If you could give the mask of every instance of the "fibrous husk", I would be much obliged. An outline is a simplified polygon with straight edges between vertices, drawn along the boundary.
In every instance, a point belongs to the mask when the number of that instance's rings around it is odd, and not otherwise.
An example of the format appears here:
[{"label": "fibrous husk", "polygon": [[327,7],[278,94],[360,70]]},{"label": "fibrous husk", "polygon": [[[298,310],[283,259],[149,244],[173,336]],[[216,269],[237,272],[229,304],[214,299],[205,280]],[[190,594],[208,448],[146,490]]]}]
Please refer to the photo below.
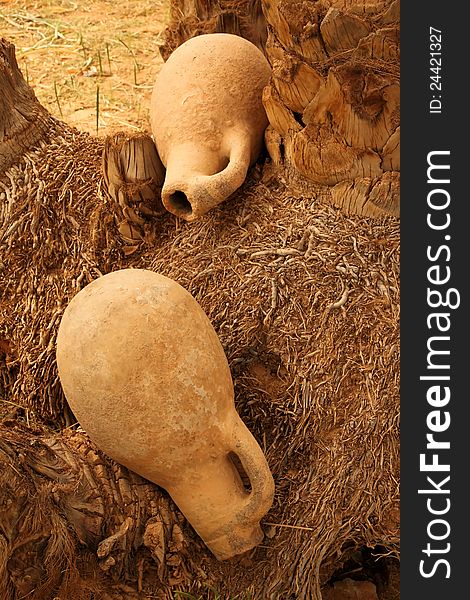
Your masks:
[{"label": "fibrous husk", "polygon": [[[199,567],[193,563],[187,551],[191,539],[193,545],[197,543],[180,513],[175,509],[166,493],[127,469],[111,461],[94,446],[83,431],[67,429],[53,433],[43,428],[31,428],[9,419],[0,424],[0,520],[1,524],[0,549],[0,597],[4,600],[14,600],[27,597],[33,600],[89,600],[94,597],[103,600],[141,600],[143,567],[149,565],[158,583],[155,598],[170,600],[181,581],[199,575]],[[130,580],[138,583],[132,587],[125,583]]]},{"label": "fibrous husk", "polygon": [[197,35],[212,33],[229,33],[242,36],[264,51],[267,34],[266,22],[261,7],[261,0],[219,0],[215,2],[208,0],[187,0],[175,1],[171,0],[170,5],[170,16],[169,23],[164,32],[164,42],[159,48],[162,57],[165,62],[172,52],[185,41]]}]

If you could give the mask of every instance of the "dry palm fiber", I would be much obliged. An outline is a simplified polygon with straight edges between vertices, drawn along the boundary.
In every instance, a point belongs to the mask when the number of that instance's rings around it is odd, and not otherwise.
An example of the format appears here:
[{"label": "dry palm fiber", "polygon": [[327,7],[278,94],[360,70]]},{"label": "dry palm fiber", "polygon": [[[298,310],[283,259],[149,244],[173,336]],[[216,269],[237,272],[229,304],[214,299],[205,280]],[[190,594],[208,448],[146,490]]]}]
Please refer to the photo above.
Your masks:
[{"label": "dry palm fiber", "polygon": [[188,529],[183,517],[170,503],[169,496],[136,474],[110,460],[97,449],[83,432],[69,429],[54,433],[44,428],[33,428],[11,420],[0,423],[0,482],[1,498],[0,511],[2,534],[0,541],[0,597],[4,600],[16,600],[27,597],[31,600],[124,600],[143,600],[144,567],[148,567],[145,576],[145,598],[172,600],[171,588],[199,576],[200,567],[188,553],[188,539],[192,539],[191,547],[194,554],[198,544],[203,545]]},{"label": "dry palm fiber", "polygon": [[293,196],[277,178],[248,181],[236,195],[200,221],[187,225],[168,214],[148,223],[146,241],[126,257],[125,246],[117,232],[113,204],[103,192],[100,159],[104,142],[57,123],[47,143],[26,155],[0,177],[1,210],[0,335],[7,350],[0,354],[3,396],[26,409],[29,416],[57,422],[63,412],[63,402],[55,364],[55,338],[61,314],[71,297],[86,283],[101,274],[123,267],[150,268],[175,279],[194,295],[208,315],[223,344],[234,377],[237,409],[265,451],[276,482],[276,499],[265,522],[281,524],[256,552],[254,564],[249,568],[211,562],[215,573],[220,573],[219,589],[232,593],[251,588],[255,598],[319,598],[319,586],[340,562],[343,548],[381,545],[388,552],[398,553],[399,399],[399,221],[391,217],[376,220],[345,216],[322,199],[328,192],[319,187],[317,199]]},{"label": "dry palm fiber", "polygon": [[264,51],[267,35],[266,22],[262,11],[261,0],[220,0],[216,3],[209,0],[190,0],[190,2],[172,1],[170,3],[170,21],[165,30],[164,43],[159,48],[162,57],[165,62],[172,52],[185,41],[197,35],[213,33],[229,33],[239,35],[247,39]]}]

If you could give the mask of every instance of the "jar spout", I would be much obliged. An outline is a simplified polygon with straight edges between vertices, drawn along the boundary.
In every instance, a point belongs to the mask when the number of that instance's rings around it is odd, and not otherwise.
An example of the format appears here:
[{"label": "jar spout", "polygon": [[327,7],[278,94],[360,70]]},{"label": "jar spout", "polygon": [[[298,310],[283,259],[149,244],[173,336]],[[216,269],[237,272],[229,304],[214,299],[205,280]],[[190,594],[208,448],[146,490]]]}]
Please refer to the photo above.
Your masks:
[{"label": "jar spout", "polygon": [[194,221],[226,199],[238,189],[245,180],[251,160],[249,140],[239,136],[234,138],[228,156],[221,154],[214,156],[213,152],[204,152],[204,149],[197,149],[186,147],[186,152],[195,152],[198,160],[182,156],[182,151],[172,152],[169,158],[165,180],[162,192],[162,202],[168,211],[187,221]]}]

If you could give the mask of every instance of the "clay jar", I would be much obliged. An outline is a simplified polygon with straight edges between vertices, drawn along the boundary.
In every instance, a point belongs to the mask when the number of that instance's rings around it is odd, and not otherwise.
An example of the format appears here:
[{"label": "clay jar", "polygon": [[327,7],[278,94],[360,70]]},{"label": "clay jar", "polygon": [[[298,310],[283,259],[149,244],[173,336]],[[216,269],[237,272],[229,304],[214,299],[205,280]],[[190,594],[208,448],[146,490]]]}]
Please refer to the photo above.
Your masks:
[{"label": "clay jar", "polygon": [[[57,337],[57,363],[61,384],[68,402],[80,424],[102,451],[118,462],[167,490],[174,501],[217,559],[226,559],[251,549],[264,538],[259,522],[272,505],[274,483],[263,452],[235,410],[233,385],[227,360],[217,335],[205,313],[193,297],[176,282],[154,272],[140,269],[123,269],[103,276],[83,288],[72,300],[64,312]],[[245,488],[241,474],[249,477],[251,490]]]},{"label": "clay jar", "polygon": [[269,81],[271,68],[263,53],[252,43],[237,35],[217,33],[197,36],[186,41],[173,52],[158,74],[152,94],[150,116],[152,133],[161,159],[166,168],[166,176],[162,192],[162,202],[169,211],[189,221],[195,220],[231,195],[245,180],[248,168],[257,158],[262,147],[264,131],[268,122],[262,102],[262,91]]}]

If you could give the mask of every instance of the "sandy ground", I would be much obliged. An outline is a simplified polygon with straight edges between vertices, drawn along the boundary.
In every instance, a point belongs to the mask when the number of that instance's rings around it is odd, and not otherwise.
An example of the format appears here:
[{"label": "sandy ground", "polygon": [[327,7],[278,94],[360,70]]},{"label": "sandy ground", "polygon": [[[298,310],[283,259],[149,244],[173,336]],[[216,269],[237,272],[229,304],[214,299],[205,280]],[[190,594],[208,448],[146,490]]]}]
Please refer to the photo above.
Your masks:
[{"label": "sandy ground", "polygon": [[149,130],[148,118],[150,97],[155,77],[163,62],[158,49],[162,32],[169,17],[169,0],[138,1],[90,0],[74,2],[70,0],[8,1],[0,0],[0,35],[14,44],[19,65],[25,77],[34,90],[39,100],[54,116],[91,133],[102,135],[118,130]]}]

